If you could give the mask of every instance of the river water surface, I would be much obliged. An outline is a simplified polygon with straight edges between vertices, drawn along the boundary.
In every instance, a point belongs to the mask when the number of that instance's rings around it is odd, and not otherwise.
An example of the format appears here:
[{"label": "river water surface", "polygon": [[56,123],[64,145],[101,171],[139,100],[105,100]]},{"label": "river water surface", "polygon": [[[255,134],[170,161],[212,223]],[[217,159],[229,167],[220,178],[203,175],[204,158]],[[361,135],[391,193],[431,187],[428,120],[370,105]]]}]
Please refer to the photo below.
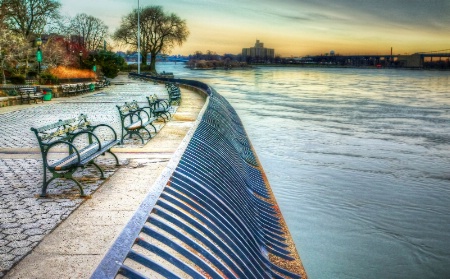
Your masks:
[{"label": "river water surface", "polygon": [[265,67],[250,70],[216,71],[190,71],[181,64],[159,64],[158,70],[172,71],[177,78],[195,79],[208,83],[227,99],[237,111],[256,150],[297,247],[310,279],[325,278],[450,278],[450,72],[416,71],[380,69],[334,69]]}]

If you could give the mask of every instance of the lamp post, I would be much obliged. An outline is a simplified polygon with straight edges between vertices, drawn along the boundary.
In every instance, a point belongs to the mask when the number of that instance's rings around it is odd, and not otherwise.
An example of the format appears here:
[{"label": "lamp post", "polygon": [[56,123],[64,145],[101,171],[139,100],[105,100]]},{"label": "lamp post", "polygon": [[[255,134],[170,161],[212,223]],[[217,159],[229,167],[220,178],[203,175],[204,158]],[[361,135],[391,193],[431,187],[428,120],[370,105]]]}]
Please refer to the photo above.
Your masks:
[{"label": "lamp post", "polygon": [[137,49],[138,55],[138,62],[137,60],[138,66],[138,74],[140,74],[140,13],[139,0],[138,1],[138,11],[137,9],[138,17],[138,21],[137,38],[138,42],[137,40],[138,45]]},{"label": "lamp post", "polygon": [[38,48],[36,54],[36,59],[38,63],[38,81],[40,84],[40,75],[41,67],[42,57],[42,53],[41,48],[42,42],[41,38],[37,38],[36,40],[36,44]]},{"label": "lamp post", "polygon": [[80,70],[82,67],[82,59],[83,53],[80,49],[79,54],[79,58]]}]

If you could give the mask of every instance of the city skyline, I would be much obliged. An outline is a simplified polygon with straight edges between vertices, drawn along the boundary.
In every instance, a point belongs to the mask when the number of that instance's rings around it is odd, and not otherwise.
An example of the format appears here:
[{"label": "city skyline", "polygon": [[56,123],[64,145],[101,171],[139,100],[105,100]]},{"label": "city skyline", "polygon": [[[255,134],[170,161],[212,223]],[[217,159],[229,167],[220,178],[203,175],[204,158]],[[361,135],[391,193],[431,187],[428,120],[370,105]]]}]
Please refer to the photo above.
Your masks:
[{"label": "city skyline", "polygon": [[[328,53],[332,50],[337,54],[389,54],[392,46],[394,54],[407,54],[450,49],[450,1],[442,0],[390,0],[367,1],[345,0],[330,1],[326,0],[282,0],[275,2],[266,0],[254,1],[182,0],[178,1],[170,0],[140,0],[140,6],[161,5],[166,13],[174,13],[186,21],[191,34],[182,47],[175,47],[171,54],[192,54],[196,51],[213,51],[219,54],[228,53],[239,54],[244,47],[252,45],[257,39],[263,41],[266,47],[275,49],[275,54],[282,56],[301,56]],[[62,14],[72,16],[83,13],[100,18],[109,26],[111,34],[120,24],[121,18],[137,7],[137,0],[102,0],[94,1],[80,0],[76,1],[62,0]]]}]

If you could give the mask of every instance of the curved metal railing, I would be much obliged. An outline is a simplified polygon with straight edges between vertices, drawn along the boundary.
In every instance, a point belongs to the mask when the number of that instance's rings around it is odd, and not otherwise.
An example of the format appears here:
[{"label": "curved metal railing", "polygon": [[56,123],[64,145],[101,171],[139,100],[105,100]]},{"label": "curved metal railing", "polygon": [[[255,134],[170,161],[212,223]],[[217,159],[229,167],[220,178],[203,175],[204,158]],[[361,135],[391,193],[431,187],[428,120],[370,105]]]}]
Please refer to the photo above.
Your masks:
[{"label": "curved metal railing", "polygon": [[269,186],[238,115],[229,103],[211,87],[198,81],[152,77],[143,75],[129,74],[133,77],[171,82],[201,90],[209,96],[195,126],[189,133],[156,187],[149,194],[93,274],[91,278],[113,278],[118,274],[130,278],[142,278],[157,273],[166,278],[300,278],[304,271],[294,246],[286,241],[286,237],[290,238]]}]

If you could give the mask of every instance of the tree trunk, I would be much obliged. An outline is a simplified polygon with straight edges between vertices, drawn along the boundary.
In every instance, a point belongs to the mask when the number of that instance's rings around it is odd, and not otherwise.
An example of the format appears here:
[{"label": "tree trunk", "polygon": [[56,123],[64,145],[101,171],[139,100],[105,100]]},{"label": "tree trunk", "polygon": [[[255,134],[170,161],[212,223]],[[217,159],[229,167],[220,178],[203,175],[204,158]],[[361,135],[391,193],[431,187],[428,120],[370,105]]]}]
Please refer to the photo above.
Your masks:
[{"label": "tree trunk", "polygon": [[140,60],[141,66],[141,67],[144,66],[145,68],[147,59],[148,54],[149,53],[145,51],[141,51],[140,56],[141,62]]},{"label": "tree trunk", "polygon": [[6,80],[4,66],[4,59],[2,59],[1,62],[2,78],[3,84],[6,85]]},{"label": "tree trunk", "polygon": [[155,52],[151,52],[151,57],[150,72],[155,74],[157,73],[156,68],[156,54]]}]

